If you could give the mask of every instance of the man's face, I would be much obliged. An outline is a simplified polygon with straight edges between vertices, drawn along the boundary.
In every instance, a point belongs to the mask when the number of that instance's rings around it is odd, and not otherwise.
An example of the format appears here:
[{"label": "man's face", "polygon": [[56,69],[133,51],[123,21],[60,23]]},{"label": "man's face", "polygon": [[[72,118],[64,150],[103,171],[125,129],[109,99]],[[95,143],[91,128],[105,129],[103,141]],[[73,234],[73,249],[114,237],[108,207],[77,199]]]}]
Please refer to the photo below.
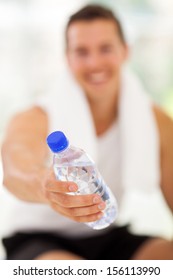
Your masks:
[{"label": "man's face", "polygon": [[91,101],[110,97],[116,94],[119,86],[119,76],[121,67],[125,60],[127,55],[127,47],[122,43],[116,28],[115,23],[110,20],[98,19],[89,22],[83,21],[72,23],[69,28],[67,35],[67,57],[70,68],[76,79],[84,90],[89,100]]}]

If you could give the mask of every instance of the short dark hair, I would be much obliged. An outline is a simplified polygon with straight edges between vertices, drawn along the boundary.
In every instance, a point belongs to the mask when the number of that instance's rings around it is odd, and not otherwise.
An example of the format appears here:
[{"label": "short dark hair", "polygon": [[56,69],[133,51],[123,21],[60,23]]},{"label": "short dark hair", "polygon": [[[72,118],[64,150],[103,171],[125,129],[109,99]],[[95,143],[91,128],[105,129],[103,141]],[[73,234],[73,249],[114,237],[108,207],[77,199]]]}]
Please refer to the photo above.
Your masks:
[{"label": "short dark hair", "polygon": [[68,41],[67,39],[68,31],[68,30],[71,24],[75,22],[82,21],[90,21],[98,19],[101,19],[110,20],[115,23],[116,26],[118,31],[119,36],[123,44],[126,44],[126,42],[122,28],[122,27],[119,20],[115,14],[109,9],[100,5],[86,5],[75,13],[71,15],[68,21],[66,28],[65,37],[66,35],[66,46]]}]

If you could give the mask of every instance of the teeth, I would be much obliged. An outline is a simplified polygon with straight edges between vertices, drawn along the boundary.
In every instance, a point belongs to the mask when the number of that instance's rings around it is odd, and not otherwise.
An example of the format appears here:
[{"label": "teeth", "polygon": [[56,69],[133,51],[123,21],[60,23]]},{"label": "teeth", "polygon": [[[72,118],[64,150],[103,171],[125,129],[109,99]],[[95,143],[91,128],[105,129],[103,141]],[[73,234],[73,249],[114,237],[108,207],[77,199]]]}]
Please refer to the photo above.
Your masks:
[{"label": "teeth", "polygon": [[90,81],[96,83],[104,82],[105,78],[106,78],[106,74],[103,72],[99,73],[91,74],[90,77]]}]

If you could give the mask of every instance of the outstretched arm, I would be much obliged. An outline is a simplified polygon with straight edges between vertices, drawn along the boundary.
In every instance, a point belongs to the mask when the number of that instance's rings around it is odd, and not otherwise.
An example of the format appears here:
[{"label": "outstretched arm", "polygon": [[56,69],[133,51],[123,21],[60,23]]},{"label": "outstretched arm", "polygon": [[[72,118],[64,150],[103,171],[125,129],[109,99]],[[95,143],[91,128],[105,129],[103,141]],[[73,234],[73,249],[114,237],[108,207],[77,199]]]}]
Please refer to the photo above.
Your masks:
[{"label": "outstretched arm", "polygon": [[77,185],[72,182],[62,182],[56,180],[53,170],[46,167],[45,163],[48,153],[48,148],[46,144],[46,139],[48,131],[48,122],[47,115],[39,108],[35,107],[23,113],[19,114],[14,117],[9,125],[2,148],[2,153],[4,176],[4,184],[9,191],[22,200],[33,202],[47,203],[56,211],[65,216],[79,222],[91,222],[97,220],[102,214],[101,210],[105,209],[105,204],[99,195],[95,194],[85,195],[80,195],[74,196],[66,193],[77,191]]},{"label": "outstretched arm", "polygon": [[48,128],[47,130],[48,123],[46,115],[40,108],[35,107],[23,112],[18,114],[13,118],[9,124],[4,142],[2,146],[2,156],[4,176],[3,181],[4,184],[7,189],[20,199],[28,201],[41,202],[43,198],[40,191],[40,177],[41,179],[45,169],[44,164],[46,159],[47,153],[46,147],[44,142],[46,138]]}]

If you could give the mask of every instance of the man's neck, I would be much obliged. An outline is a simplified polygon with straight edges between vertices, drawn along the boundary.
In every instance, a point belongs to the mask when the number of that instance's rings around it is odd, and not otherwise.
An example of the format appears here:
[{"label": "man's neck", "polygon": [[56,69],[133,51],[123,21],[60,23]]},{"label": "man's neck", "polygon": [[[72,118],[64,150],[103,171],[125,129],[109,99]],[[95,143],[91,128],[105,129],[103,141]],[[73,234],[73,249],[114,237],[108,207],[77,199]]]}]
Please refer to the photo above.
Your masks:
[{"label": "man's neck", "polygon": [[89,102],[90,107],[93,118],[94,123],[95,127],[96,133],[98,136],[101,135],[109,129],[109,128],[117,118],[118,116],[118,94],[111,99],[106,100],[96,101]]}]

